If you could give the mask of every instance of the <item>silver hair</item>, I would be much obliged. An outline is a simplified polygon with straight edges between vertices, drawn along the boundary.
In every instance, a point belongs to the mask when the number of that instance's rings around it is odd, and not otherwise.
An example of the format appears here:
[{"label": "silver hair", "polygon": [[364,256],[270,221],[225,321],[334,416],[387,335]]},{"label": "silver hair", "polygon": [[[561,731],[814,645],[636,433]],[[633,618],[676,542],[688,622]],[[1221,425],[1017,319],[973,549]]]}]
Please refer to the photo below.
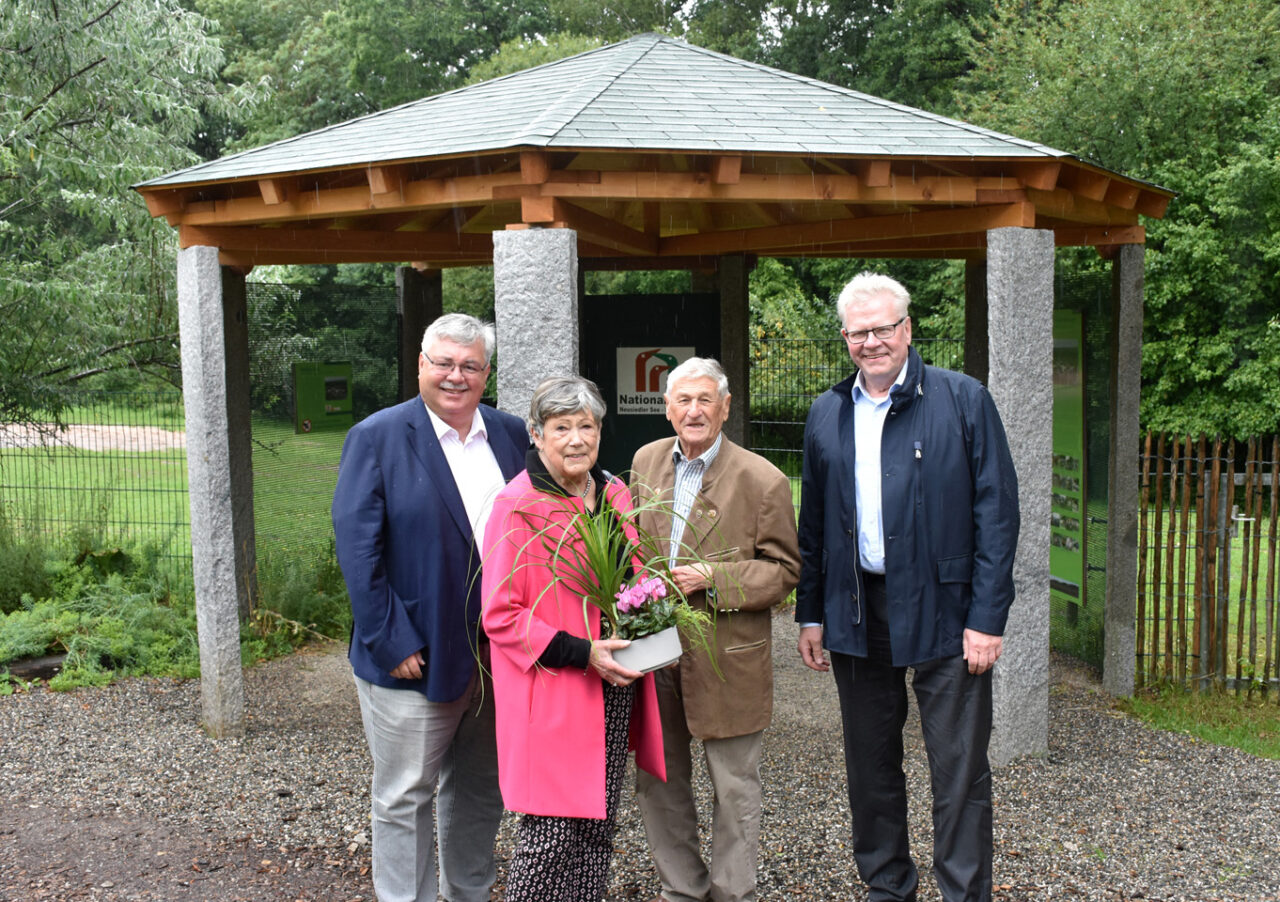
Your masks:
[{"label": "silver hair", "polygon": [[888,294],[893,298],[894,315],[899,318],[907,316],[911,296],[902,284],[890,277],[882,274],[866,271],[853,278],[842,290],[837,301],[837,311],[842,328],[845,323],[849,308],[862,304],[881,294]]},{"label": "silver hair", "polygon": [[727,376],[720,363],[712,357],[691,357],[681,363],[667,374],[667,393],[669,394],[673,384],[687,379],[710,378],[716,382],[719,398],[722,399],[729,394],[729,382]]},{"label": "silver hair", "polygon": [[528,423],[531,433],[541,438],[545,423],[552,418],[585,411],[591,414],[597,425],[601,424],[606,412],[606,405],[595,383],[581,376],[571,375],[546,378],[537,386],[531,399]]},{"label": "silver hair", "polygon": [[423,335],[421,349],[424,355],[435,342],[445,340],[467,347],[482,339],[486,366],[491,360],[496,340],[494,326],[469,315],[460,313],[450,313],[439,317],[428,326]]}]

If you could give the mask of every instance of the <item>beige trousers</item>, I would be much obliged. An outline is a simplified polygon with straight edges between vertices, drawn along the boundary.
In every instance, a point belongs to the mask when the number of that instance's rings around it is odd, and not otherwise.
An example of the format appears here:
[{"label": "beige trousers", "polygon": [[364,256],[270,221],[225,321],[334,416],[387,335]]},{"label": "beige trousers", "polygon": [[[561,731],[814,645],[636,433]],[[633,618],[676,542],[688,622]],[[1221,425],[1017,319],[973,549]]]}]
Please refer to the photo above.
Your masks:
[{"label": "beige trousers", "polygon": [[671,668],[655,673],[662,725],[667,779],[665,783],[637,770],[636,792],[649,844],[666,902],[751,902],[755,900],[761,806],[760,762],[764,731],[731,738],[702,740],[703,751],[714,794],[710,866],[701,857],[698,833],[698,820],[692,785],[692,740],[684,713],[678,669]]}]

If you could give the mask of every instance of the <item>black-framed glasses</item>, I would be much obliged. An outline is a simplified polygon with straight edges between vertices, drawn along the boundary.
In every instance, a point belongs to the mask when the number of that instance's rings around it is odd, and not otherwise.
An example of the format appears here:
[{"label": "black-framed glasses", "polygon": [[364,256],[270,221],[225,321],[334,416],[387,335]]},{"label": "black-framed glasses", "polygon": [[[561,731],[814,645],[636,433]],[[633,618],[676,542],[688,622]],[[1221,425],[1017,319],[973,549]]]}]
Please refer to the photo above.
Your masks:
[{"label": "black-framed glasses", "polygon": [[868,330],[848,330],[841,328],[841,333],[849,344],[858,345],[866,342],[871,334],[881,341],[887,340],[895,334],[897,327],[907,319],[907,315],[905,315],[894,323],[878,326]]},{"label": "black-framed glasses", "polygon": [[450,373],[456,368],[460,369],[463,374],[468,377],[474,377],[480,375],[487,369],[487,365],[478,364],[472,361],[458,362],[451,359],[441,360],[435,360],[423,351],[423,356],[437,373],[444,374]]}]

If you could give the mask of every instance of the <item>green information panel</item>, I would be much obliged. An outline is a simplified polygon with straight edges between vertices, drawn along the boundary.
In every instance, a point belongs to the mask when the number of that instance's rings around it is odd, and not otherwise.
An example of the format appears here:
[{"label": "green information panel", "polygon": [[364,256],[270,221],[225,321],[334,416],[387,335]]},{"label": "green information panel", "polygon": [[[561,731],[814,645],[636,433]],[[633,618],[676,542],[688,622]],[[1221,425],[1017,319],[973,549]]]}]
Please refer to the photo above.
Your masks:
[{"label": "green information panel", "polygon": [[1050,562],[1052,599],[1080,605],[1085,604],[1085,531],[1086,527],[1085,460],[1085,423],[1082,318],[1077,311],[1054,311],[1053,386],[1053,449]]},{"label": "green information panel", "polygon": [[352,402],[352,365],[348,362],[325,362],[321,363],[295,362],[293,368],[295,407],[295,432],[300,433],[349,429],[353,425]]}]

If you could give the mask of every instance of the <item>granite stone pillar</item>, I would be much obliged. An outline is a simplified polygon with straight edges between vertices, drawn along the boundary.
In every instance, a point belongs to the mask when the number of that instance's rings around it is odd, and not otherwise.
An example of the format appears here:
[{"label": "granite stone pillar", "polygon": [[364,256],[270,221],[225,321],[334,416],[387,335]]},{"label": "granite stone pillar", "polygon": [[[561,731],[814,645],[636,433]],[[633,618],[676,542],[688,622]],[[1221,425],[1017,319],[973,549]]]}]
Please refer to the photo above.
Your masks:
[{"label": "granite stone pillar", "polygon": [[498,368],[497,381],[498,407],[525,419],[534,389],[545,377],[580,373],[577,234],[571,229],[534,229],[494,231],[494,273]]},{"label": "granite stone pillar", "polygon": [[240,625],[256,595],[246,298],[243,275],[219,265],[217,248],[193,247],[179,251],[177,283],[186,428],[193,567],[201,671],[202,723],[212,737],[241,736],[244,726],[244,703],[240,647]]},{"label": "granite stone pillar", "polygon": [[745,257],[740,254],[719,257],[718,288],[720,300],[720,361],[728,378],[732,399],[729,416],[723,431],[733,441],[743,447],[749,447],[750,417],[749,348],[749,300],[748,287],[750,267]]},{"label": "granite stone pillar", "polygon": [[1110,401],[1110,442],[1108,468],[1107,566],[1105,583],[1103,689],[1114,696],[1131,696],[1135,685],[1136,643],[1137,541],[1139,497],[1140,430],[1139,426],[1144,280],[1144,245],[1121,245],[1113,262]]},{"label": "granite stone pillar", "polygon": [[1049,573],[1052,438],[1052,383],[1054,234],[1050,231],[1008,228],[989,231],[987,264],[989,373],[988,386],[1003,419],[1018,477],[1021,527],[1014,568],[1015,598],[1004,636],[1003,653],[994,670],[994,726],[991,742],[991,761],[1000,766],[1020,756],[1048,751]]},{"label": "granite stone pillar", "polygon": [[400,399],[405,401],[419,393],[418,365],[422,339],[426,328],[443,313],[442,274],[440,270],[421,271],[409,266],[401,266],[396,268],[397,310],[400,333]]}]

